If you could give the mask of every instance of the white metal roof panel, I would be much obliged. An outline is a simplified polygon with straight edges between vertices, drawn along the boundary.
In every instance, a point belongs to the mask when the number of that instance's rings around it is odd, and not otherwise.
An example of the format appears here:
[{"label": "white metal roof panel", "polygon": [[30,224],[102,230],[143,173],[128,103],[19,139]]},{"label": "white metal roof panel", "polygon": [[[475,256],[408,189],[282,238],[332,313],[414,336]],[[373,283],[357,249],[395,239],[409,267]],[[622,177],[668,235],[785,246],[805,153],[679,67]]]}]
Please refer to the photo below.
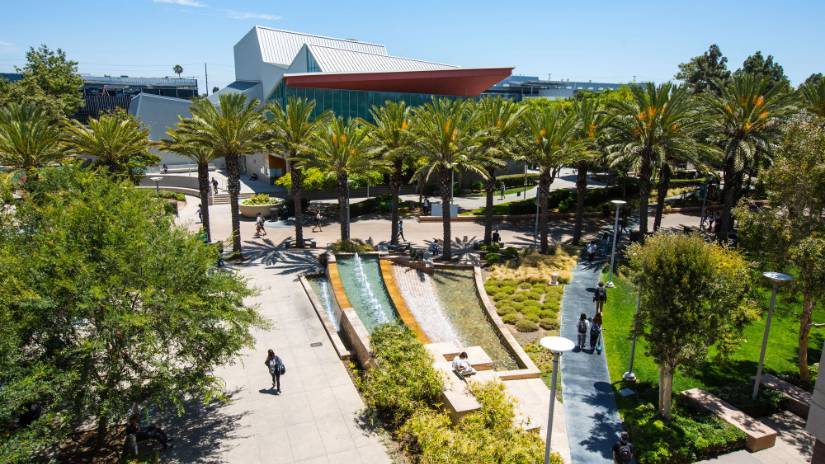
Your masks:
[{"label": "white metal roof panel", "polygon": [[386,55],[374,54],[315,45],[306,45],[322,72],[327,73],[370,72],[428,71],[450,69],[456,68],[456,66]]},{"label": "white metal roof panel", "polygon": [[387,49],[382,45],[344,39],[340,39],[307,34],[256,26],[257,34],[263,61],[269,63],[286,67],[290,65],[298,52],[304,44],[319,45],[334,48],[381,55],[387,55]]}]

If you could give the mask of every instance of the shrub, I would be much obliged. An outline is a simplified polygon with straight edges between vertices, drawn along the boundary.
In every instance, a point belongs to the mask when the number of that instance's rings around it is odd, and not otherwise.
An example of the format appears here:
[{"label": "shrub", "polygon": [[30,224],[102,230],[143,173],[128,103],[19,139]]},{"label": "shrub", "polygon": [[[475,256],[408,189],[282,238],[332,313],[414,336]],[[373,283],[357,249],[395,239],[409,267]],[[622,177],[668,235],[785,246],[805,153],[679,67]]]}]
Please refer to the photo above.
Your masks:
[{"label": "shrub", "polygon": [[504,316],[508,314],[514,313],[514,309],[510,306],[504,305],[497,305],[496,308],[497,314],[500,316]]},{"label": "shrub", "polygon": [[248,198],[241,201],[241,204],[249,206],[277,205],[283,202],[281,199],[274,197],[270,197],[268,194],[262,193],[256,194]]},{"label": "shrub", "polygon": [[520,314],[516,312],[512,312],[503,316],[502,319],[503,322],[509,324],[516,324],[521,318]]},{"label": "shrub", "polygon": [[555,330],[559,328],[559,322],[554,318],[543,318],[539,321],[539,325],[542,329],[549,330]]},{"label": "shrub", "polygon": [[485,254],[485,258],[484,258],[487,264],[495,264],[501,261],[501,255],[498,253],[489,253],[489,252]]},{"label": "shrub", "polygon": [[354,239],[347,241],[342,241],[340,240],[335,242],[329,246],[329,250],[335,253],[339,252],[356,253],[361,253],[374,251],[374,248],[370,245],[359,239]]},{"label": "shrub", "polygon": [[529,296],[524,292],[519,292],[517,293],[516,293],[511,297],[512,301],[520,303],[522,303],[528,300]]},{"label": "shrub", "polygon": [[182,193],[165,190],[160,190],[159,197],[163,199],[170,199],[178,201],[185,201],[186,199],[184,194]]},{"label": "shrub", "polygon": [[432,359],[412,332],[405,326],[386,324],[376,328],[370,336],[374,353],[375,367],[367,371],[360,383],[365,402],[370,413],[394,427],[398,427],[418,410],[435,407],[438,403],[443,386],[442,379],[432,366]]},{"label": "shrub", "polygon": [[532,332],[538,330],[539,326],[533,321],[529,319],[525,318],[520,320],[515,324],[518,331],[523,332]]}]

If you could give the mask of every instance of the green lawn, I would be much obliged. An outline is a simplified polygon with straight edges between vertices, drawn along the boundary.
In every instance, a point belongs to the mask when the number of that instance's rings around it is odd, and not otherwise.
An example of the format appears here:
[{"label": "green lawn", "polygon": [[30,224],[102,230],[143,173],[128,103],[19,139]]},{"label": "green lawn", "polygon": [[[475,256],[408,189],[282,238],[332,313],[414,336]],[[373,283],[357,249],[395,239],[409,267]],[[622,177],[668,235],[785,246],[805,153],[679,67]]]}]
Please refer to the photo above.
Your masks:
[{"label": "green lawn", "polygon": [[[692,370],[681,369],[674,378],[673,387],[675,392],[697,387],[720,393],[731,402],[744,409],[756,408],[759,412],[765,412],[766,404],[748,405],[748,393],[752,387],[751,377],[755,375],[764,330],[770,291],[765,287],[759,290],[760,296],[759,303],[763,306],[764,316],[745,327],[744,340],[726,363],[715,360],[712,351],[710,359],[698,369]],[[610,291],[604,314],[605,348],[612,382],[619,382],[628,366],[631,346],[628,336],[636,303],[636,295],[630,285],[621,278],[616,278],[617,287]],[[780,375],[798,384],[796,358],[798,319],[794,316],[802,302],[788,293],[780,294],[774,316],[765,361],[765,371]],[[650,382],[654,387],[658,379],[656,364],[645,354],[646,342],[640,338],[637,344],[634,371],[641,382]],[[825,333],[815,330],[810,337],[809,350],[809,363],[818,363]],[[814,320],[825,320],[825,310],[821,304],[815,309]],[[810,384],[803,386],[810,389]]]}]

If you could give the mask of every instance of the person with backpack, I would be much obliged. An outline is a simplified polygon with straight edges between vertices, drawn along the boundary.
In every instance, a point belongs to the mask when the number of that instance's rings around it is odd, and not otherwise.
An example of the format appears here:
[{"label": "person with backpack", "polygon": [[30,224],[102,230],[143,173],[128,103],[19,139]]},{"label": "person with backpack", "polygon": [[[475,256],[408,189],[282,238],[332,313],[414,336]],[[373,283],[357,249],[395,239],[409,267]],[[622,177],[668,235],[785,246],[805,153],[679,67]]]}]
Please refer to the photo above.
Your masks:
[{"label": "person with backpack", "polygon": [[597,250],[597,247],[594,241],[589,242],[586,247],[586,251],[588,262],[588,263],[592,263],[596,254]]},{"label": "person with backpack", "polygon": [[601,348],[602,316],[600,312],[597,312],[591,321],[590,332],[590,347],[592,351],[596,351],[601,352]]},{"label": "person with backpack", "polygon": [[580,318],[577,325],[577,345],[579,348],[579,350],[584,350],[585,344],[587,338],[587,334],[589,329],[589,323],[587,317],[585,313],[581,313]]},{"label": "person with backpack", "polygon": [[627,464],[633,461],[634,454],[633,447],[629,440],[629,436],[627,432],[622,432],[618,441],[613,445],[613,458],[615,463],[620,464]]},{"label": "person with backpack", "polygon": [[607,299],[607,291],[605,287],[603,282],[599,282],[597,287],[595,291],[593,300],[596,304],[596,313],[601,313],[603,309],[604,304]]},{"label": "person with backpack", "polygon": [[272,349],[269,349],[265,363],[272,378],[272,387],[277,395],[281,393],[280,378],[281,375],[285,374],[285,366],[281,358],[276,355]]}]

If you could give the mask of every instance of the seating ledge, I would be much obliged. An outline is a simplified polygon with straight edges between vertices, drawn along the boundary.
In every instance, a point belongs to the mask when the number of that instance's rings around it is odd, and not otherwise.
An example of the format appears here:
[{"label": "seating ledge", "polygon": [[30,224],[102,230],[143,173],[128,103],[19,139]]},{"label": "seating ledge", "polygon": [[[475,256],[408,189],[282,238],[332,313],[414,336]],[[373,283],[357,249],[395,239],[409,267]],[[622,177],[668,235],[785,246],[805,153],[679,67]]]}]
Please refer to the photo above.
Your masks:
[{"label": "seating ledge", "polygon": [[774,446],[777,432],[767,425],[757,419],[753,418],[726,402],[717,397],[698,388],[694,388],[681,392],[681,395],[698,406],[714,413],[720,418],[741,430],[747,435],[746,446],[749,451],[754,452]]}]

